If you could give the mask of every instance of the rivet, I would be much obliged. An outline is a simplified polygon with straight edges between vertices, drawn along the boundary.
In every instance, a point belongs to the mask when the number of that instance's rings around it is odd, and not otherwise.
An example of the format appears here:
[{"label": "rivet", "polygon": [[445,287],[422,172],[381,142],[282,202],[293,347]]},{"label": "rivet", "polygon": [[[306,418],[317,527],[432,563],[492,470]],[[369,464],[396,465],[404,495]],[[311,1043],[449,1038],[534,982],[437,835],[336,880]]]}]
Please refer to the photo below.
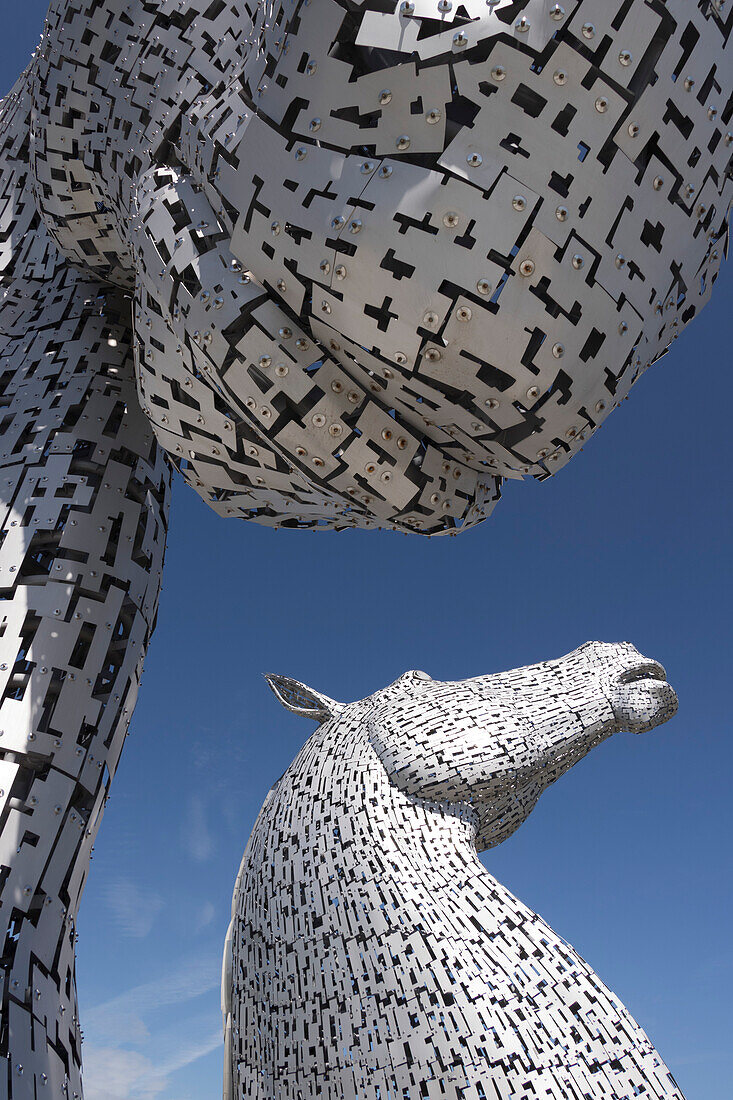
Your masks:
[{"label": "rivet", "polygon": [[274,235],[279,235],[281,227],[279,222],[273,221],[270,227],[271,233]]},{"label": "rivet", "polygon": [[409,136],[404,134],[397,137],[395,144],[397,149],[401,151],[405,151],[410,147],[411,141]]},{"label": "rivet", "polygon": [[483,159],[481,153],[474,152],[467,155],[466,160],[467,164],[472,167],[478,167],[483,163]]},{"label": "rivet", "polygon": [[619,325],[619,334],[624,335],[628,330],[628,323],[622,321]]},{"label": "rivet", "polygon": [[432,311],[429,311],[424,314],[423,319],[423,323],[427,325],[433,325],[437,324],[439,319],[438,314]]},{"label": "rivet", "polygon": [[349,226],[349,230],[352,234],[356,234],[360,232],[363,226],[361,219],[356,218],[351,221]]},{"label": "rivet", "polygon": [[404,15],[410,15],[414,13],[415,7],[411,0],[403,0],[400,6],[400,12]]},{"label": "rivet", "polygon": [[602,412],[606,408],[606,404],[602,399],[596,403],[595,408],[596,413]]},{"label": "rivet", "polygon": [[572,266],[577,270],[583,269],[584,264],[584,259],[581,255],[576,253],[572,258]]},{"label": "rivet", "polygon": [[454,35],[452,40],[454,47],[459,48],[464,48],[468,44],[468,40],[465,34],[461,30]]},{"label": "rivet", "polygon": [[637,137],[640,131],[639,125],[633,122],[628,125],[628,132],[630,137],[635,138]]},{"label": "rivet", "polygon": [[309,132],[316,132],[321,129],[322,122],[321,118],[315,117],[309,121]]},{"label": "rivet", "polygon": [[425,353],[425,358],[430,362],[437,362],[442,358],[440,350],[436,348],[428,348]]},{"label": "rivet", "polygon": [[374,166],[371,161],[365,161],[360,165],[360,170],[362,174],[368,174],[373,170]]},{"label": "rivet", "polygon": [[506,76],[506,71],[505,67],[501,65],[496,65],[491,70],[491,75],[494,80],[499,81],[503,81]]},{"label": "rivet", "polygon": [[564,206],[561,205],[556,208],[555,217],[561,222],[565,221],[568,217],[568,209]]},{"label": "rivet", "polygon": [[323,274],[327,274],[330,272],[331,266],[329,261],[324,259],[319,265],[319,269]]},{"label": "rivet", "polygon": [[458,214],[452,211],[447,211],[443,217],[443,222],[445,226],[450,228],[454,227],[458,224],[459,218]]},{"label": "rivet", "polygon": [[596,35],[595,26],[591,23],[586,23],[582,26],[581,31],[582,35],[587,39],[591,39]]},{"label": "rivet", "polygon": [[324,313],[331,314],[331,307],[327,300],[323,300],[321,303],[321,309]]},{"label": "rivet", "polygon": [[388,165],[382,165],[379,170],[378,175],[380,178],[385,179],[391,176],[393,171],[392,166]]},{"label": "rivet", "polygon": [[399,364],[403,364],[406,363],[407,359],[406,355],[402,351],[398,351],[394,353],[393,359]]},{"label": "rivet", "polygon": [[342,227],[345,223],[345,218],[341,216],[337,216],[331,219],[331,228],[338,229]]},{"label": "rivet", "polygon": [[562,69],[557,69],[553,74],[553,79],[557,86],[561,86],[565,85],[567,81],[568,77],[567,72]]},{"label": "rivet", "polygon": [[519,268],[520,274],[524,277],[529,277],[535,272],[535,263],[530,259],[525,259],[520,263]]},{"label": "rivet", "polygon": [[479,293],[483,295],[487,295],[490,294],[492,287],[490,282],[486,279],[482,278],[477,281],[476,288]]},{"label": "rivet", "polygon": [[464,306],[458,308],[456,312],[456,316],[458,321],[462,322],[466,322],[470,321],[472,316],[472,312],[469,307]]},{"label": "rivet", "polygon": [[623,50],[619,53],[618,58],[619,62],[622,66],[627,67],[632,63],[633,57],[630,51],[626,50]]},{"label": "rivet", "polygon": [[272,361],[270,356],[265,355],[260,357],[258,364],[261,368],[266,368],[270,366]]},{"label": "rivet", "polygon": [[378,100],[381,105],[385,105],[390,103],[392,99],[392,92],[388,89],[384,89],[379,93]]},{"label": "rivet", "polygon": [[595,108],[598,113],[604,113],[608,110],[609,102],[606,97],[598,97],[595,102]]},{"label": "rivet", "polygon": [[565,15],[565,10],[558,2],[551,7],[550,12],[550,17],[554,20],[558,21],[563,19]]},{"label": "rivet", "polygon": [[515,30],[520,33],[524,33],[528,32],[530,28],[530,24],[528,19],[524,15],[515,23]]},{"label": "rivet", "polygon": [[292,338],[292,330],[287,327],[281,327],[278,331],[278,335],[281,339],[286,340]]},{"label": "rivet", "polygon": [[553,356],[559,359],[565,356],[565,346],[561,343],[555,343],[552,349]]},{"label": "rivet", "polygon": [[537,386],[532,386],[527,390],[526,395],[529,399],[533,400],[539,397],[540,391]]},{"label": "rivet", "polygon": [[707,112],[707,116],[710,121],[715,121],[718,113],[716,108],[710,107]]},{"label": "rivet", "polygon": [[513,208],[520,212],[526,209],[527,202],[525,197],[521,195],[515,195],[512,201]]},{"label": "rivet", "polygon": [[342,280],[346,278],[347,274],[347,268],[343,265],[339,265],[333,270],[338,280]]},{"label": "rivet", "polygon": [[660,176],[656,176],[653,181],[653,190],[657,191],[661,190],[664,185],[664,179]]},{"label": "rivet", "polygon": [[432,125],[437,124],[441,119],[441,113],[438,109],[434,108],[427,112],[426,117],[426,122]]},{"label": "rivet", "polygon": [[695,85],[694,79],[687,77],[684,81],[684,89],[688,92],[692,91]]},{"label": "rivet", "polygon": [[305,70],[306,75],[310,76],[314,74],[317,70],[317,63],[311,60],[308,63]]},{"label": "rivet", "polygon": [[296,149],[294,154],[297,161],[302,161],[307,156],[307,151],[305,147],[301,146]]}]

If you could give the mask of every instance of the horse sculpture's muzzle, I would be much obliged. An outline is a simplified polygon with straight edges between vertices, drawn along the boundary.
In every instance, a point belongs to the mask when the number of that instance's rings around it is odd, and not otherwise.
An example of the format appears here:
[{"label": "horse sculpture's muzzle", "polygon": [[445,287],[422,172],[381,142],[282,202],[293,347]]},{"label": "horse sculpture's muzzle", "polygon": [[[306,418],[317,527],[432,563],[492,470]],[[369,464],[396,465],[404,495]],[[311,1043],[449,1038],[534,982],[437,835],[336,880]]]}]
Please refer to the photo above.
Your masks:
[{"label": "horse sculpture's muzzle", "polygon": [[642,660],[620,674],[613,683],[610,698],[619,728],[637,734],[645,732],[666,721],[676,713],[678,702],[675,691],[667,681],[666,672],[662,665],[654,661]]}]

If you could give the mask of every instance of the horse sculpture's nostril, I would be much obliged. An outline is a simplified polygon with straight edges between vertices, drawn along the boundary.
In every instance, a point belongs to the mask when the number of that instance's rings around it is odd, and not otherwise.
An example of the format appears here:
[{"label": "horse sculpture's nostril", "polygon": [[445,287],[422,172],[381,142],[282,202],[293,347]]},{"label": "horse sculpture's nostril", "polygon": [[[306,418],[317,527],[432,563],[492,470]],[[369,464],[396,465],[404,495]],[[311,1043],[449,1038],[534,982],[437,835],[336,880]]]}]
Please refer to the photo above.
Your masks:
[{"label": "horse sculpture's nostril", "polygon": [[621,673],[616,682],[622,684],[628,684],[644,680],[648,680],[667,681],[666,671],[662,665],[653,661],[647,661]]}]

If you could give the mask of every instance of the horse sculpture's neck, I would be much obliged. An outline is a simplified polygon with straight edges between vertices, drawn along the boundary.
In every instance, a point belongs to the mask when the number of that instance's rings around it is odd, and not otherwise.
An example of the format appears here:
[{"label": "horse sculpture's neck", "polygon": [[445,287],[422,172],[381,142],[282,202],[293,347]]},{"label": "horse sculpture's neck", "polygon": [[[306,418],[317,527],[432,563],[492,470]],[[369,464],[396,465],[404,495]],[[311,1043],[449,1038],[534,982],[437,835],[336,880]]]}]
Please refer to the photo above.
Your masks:
[{"label": "horse sculpture's neck", "polygon": [[580,957],[541,920],[492,877],[476,858],[472,810],[436,806],[404,795],[393,786],[362,730],[343,718],[328,722],[311,740],[268,797],[247,847],[236,893],[233,1035],[236,1095],[279,1098],[354,1095],[372,1097],[401,1094],[476,1098],[515,1095],[505,1090],[525,1076],[593,1098],[622,1095],[608,1090],[611,1077],[643,1083],[652,1097],[680,1097],[648,1039]]}]

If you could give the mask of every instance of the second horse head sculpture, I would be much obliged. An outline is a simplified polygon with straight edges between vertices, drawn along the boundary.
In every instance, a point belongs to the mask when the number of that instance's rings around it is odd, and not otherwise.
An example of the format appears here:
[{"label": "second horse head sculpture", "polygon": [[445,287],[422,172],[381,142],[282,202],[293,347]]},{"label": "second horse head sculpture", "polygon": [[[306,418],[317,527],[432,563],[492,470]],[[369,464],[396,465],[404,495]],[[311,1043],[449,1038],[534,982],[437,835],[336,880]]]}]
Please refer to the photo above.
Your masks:
[{"label": "second horse head sculpture", "polygon": [[459,682],[439,682],[416,670],[360,701],[343,706],[283,676],[267,678],[284,706],[321,724],[267,798],[246,849],[234,894],[223,986],[227,1049],[225,1096],[302,1100],[350,1097],[417,1097],[483,1100],[518,1096],[610,1098],[631,1095],[680,1100],[681,1094],[644,1032],[576,952],[484,869],[477,853],[503,841],[526,819],[544,790],[596,746],[621,729],[641,733],[673,716],[678,702],[662,668],[628,644],[588,643],[561,659]]}]

